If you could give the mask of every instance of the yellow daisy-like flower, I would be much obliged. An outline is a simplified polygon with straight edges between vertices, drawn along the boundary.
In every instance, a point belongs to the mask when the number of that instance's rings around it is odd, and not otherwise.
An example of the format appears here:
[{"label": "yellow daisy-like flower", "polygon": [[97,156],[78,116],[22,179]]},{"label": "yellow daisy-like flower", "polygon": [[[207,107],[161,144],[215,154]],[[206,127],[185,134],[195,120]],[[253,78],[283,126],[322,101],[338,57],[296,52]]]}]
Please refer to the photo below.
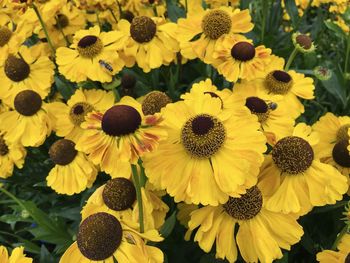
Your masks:
[{"label": "yellow daisy-like flower", "polygon": [[115,259],[119,263],[159,263],[163,262],[164,258],[162,251],[155,247],[147,245],[143,239],[144,238],[148,240],[158,242],[162,240],[157,231],[154,230],[141,234],[125,225],[114,216],[108,213],[102,212],[91,215],[84,219],[80,225],[76,241],[69,247],[61,258],[59,263],[89,263],[93,262],[104,263],[112,263]]},{"label": "yellow daisy-like flower", "polygon": [[20,92],[16,95],[12,106],[15,110],[8,111],[0,114],[0,127],[5,133],[4,139],[10,143],[14,143],[18,142],[26,147],[29,146],[37,147],[44,143],[45,139],[51,134],[51,121],[49,118],[46,108],[46,104],[42,100],[39,94],[31,90],[25,90]]},{"label": "yellow daisy-like flower", "polygon": [[[197,13],[185,18],[180,18],[178,21],[178,28],[177,37],[180,43],[181,53],[183,56],[189,59],[199,58],[208,64],[212,59],[213,53],[216,45],[221,41],[223,37],[229,34],[247,33],[253,29],[253,25],[251,22],[251,17],[248,10],[241,10],[230,7],[219,7],[221,8],[210,10],[211,9],[203,10],[199,9]],[[199,39],[194,40],[192,39],[199,37]]]},{"label": "yellow daisy-like flower", "polygon": [[176,31],[177,25],[174,23],[167,22],[162,18],[152,18],[144,16],[134,17],[131,23],[124,19],[120,20],[118,24],[119,33],[118,48],[121,52],[120,54],[125,62],[126,66],[131,67],[136,63],[144,72],[148,72],[152,69],[159,68],[162,64],[167,65],[173,61],[176,57],[176,52],[180,51],[176,37]]},{"label": "yellow daisy-like flower", "polygon": [[118,32],[114,31],[106,32],[100,32],[100,27],[96,26],[85,30],[80,30],[76,32],[73,38],[73,43],[68,47],[61,47],[56,50],[56,61],[59,67],[60,73],[73,82],[78,82],[85,81],[88,79],[95,81],[108,82],[112,81],[112,77],[123,68],[124,64],[116,51],[117,49]]},{"label": "yellow daisy-like flower", "polygon": [[123,10],[126,10],[130,12],[135,15],[142,16],[152,17],[155,16],[164,16],[167,10],[166,7],[166,1],[164,0],[126,0],[128,1],[123,1]]},{"label": "yellow daisy-like flower", "polygon": [[10,256],[9,255],[7,250],[6,247],[2,246],[0,246],[0,257],[1,263],[32,263],[33,261],[33,259],[28,257],[24,254],[24,247],[18,247],[13,250]]},{"label": "yellow daisy-like flower", "polygon": [[13,103],[14,96],[19,92],[23,90],[32,90],[38,93],[44,99],[50,91],[51,86],[54,80],[54,65],[47,56],[41,56],[41,46],[36,46],[29,48],[25,46],[21,46],[19,50],[19,55],[10,54],[5,58],[0,61],[0,77],[1,81],[0,98],[3,102],[9,105]]},{"label": "yellow daisy-like flower", "polygon": [[22,168],[25,160],[26,152],[25,148],[21,145],[17,143],[8,143],[4,138],[4,133],[0,131],[0,178],[7,178],[11,176],[15,165],[18,168]]},{"label": "yellow daisy-like flower", "polygon": [[[136,190],[133,183],[128,179],[121,177],[109,180],[105,185],[98,188],[88,200],[81,213],[83,219],[94,213],[101,212],[106,212],[112,214],[119,220],[135,230],[139,230],[139,213],[138,204],[136,200]],[[164,223],[166,214],[170,208],[157,196],[153,193],[145,188],[141,188],[141,191],[143,203],[143,214],[145,231],[155,229],[159,229]]]},{"label": "yellow daisy-like flower", "polygon": [[166,138],[166,133],[160,125],[162,120],[161,115],[152,115],[144,116],[141,106],[137,101],[130,97],[122,97],[120,102],[103,113],[94,111],[88,114],[85,118],[86,121],[80,126],[86,130],[82,135],[76,146],[77,149],[86,153],[95,165],[100,165],[102,171],[104,171],[114,177],[130,175],[130,163],[135,164],[141,156],[156,149],[160,140]]},{"label": "yellow daisy-like flower", "polygon": [[319,161],[313,147],[319,140],[318,134],[310,130],[312,128],[303,123],[299,123],[294,129],[292,134],[277,141],[272,150],[272,154],[267,156],[260,173],[259,178],[260,182],[267,190],[267,195],[270,197],[266,204],[267,209],[275,212],[292,213],[303,215],[307,213],[315,206],[322,206],[328,204],[334,204],[337,200],[341,200],[343,194],[348,190],[347,178],[330,165],[322,163]]},{"label": "yellow daisy-like flower", "polygon": [[337,247],[338,251],[326,250],[322,251],[317,254],[317,261],[321,263],[348,263],[350,259],[350,234],[345,234],[341,239]]},{"label": "yellow daisy-like flower", "polygon": [[98,172],[95,166],[87,158],[84,153],[78,152],[75,148],[75,143],[70,140],[64,139],[60,139],[53,144],[50,148],[49,153],[51,159],[55,165],[51,170],[46,178],[47,182],[47,185],[60,194],[64,194],[71,195],[79,193],[92,186],[96,178]]},{"label": "yellow daisy-like flower", "polygon": [[230,5],[233,6],[238,6],[240,1],[241,0],[205,0],[205,3],[211,6],[209,7],[212,8],[217,8],[217,7]]},{"label": "yellow daisy-like flower", "polygon": [[165,120],[163,125],[169,136],[167,140],[161,142],[157,150],[147,155],[143,158],[145,170],[150,182],[159,188],[164,189],[175,198],[175,202],[185,201],[186,203],[218,205],[227,201],[230,196],[238,196],[245,193],[246,189],[256,184],[258,171],[263,159],[262,153],[266,150],[264,135],[258,131],[259,125],[255,116],[250,114],[249,110],[242,105],[240,117],[222,110],[222,102],[220,98],[214,98],[209,94],[204,94],[195,100],[191,99],[170,104],[163,108],[161,113]]},{"label": "yellow daisy-like flower", "polygon": [[61,102],[55,102],[48,104],[48,108],[53,121],[53,129],[59,137],[64,137],[73,141],[76,143],[84,131],[80,126],[85,120],[85,116],[90,112],[94,111],[100,112],[104,112],[108,109],[113,106],[115,98],[112,92],[108,92],[100,90],[85,90],[79,89],[75,91],[75,92],[67,102],[66,104]]},{"label": "yellow daisy-like flower", "polygon": [[240,198],[236,198],[230,197],[225,204],[217,206],[208,206],[197,209],[191,213],[191,218],[188,224],[189,233],[198,227],[194,239],[205,252],[209,253],[214,243],[216,244],[216,258],[226,259],[230,262],[235,262],[237,259],[237,246],[245,262],[264,262],[268,263],[283,256],[281,248],[289,250],[292,245],[298,242],[303,234],[302,228],[297,222],[295,216],[269,211],[265,206],[265,199],[262,192],[258,186],[253,186]]},{"label": "yellow daisy-like flower", "polygon": [[228,36],[223,38],[222,42],[217,45],[213,54],[214,59],[212,62],[213,66],[217,68],[218,72],[224,76],[228,81],[235,82],[239,79],[250,80],[265,76],[264,75],[265,66],[270,63],[271,58],[271,50],[262,45],[255,48],[251,41],[241,36],[238,37],[234,35],[232,36]]}]

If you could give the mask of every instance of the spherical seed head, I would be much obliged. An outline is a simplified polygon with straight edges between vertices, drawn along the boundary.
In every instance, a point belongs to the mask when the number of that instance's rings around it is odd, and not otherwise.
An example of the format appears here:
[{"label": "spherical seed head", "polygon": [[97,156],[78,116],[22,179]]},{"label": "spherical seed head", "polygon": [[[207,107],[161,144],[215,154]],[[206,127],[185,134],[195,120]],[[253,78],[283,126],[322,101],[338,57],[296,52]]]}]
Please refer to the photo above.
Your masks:
[{"label": "spherical seed head", "polygon": [[335,162],[340,166],[350,168],[350,154],[347,148],[349,145],[349,144],[348,140],[343,140],[345,139],[341,140],[334,145],[332,152],[332,156]]},{"label": "spherical seed head", "polygon": [[198,158],[209,158],[213,155],[220,149],[224,142],[226,138],[226,133],[224,125],[219,120],[214,117],[207,114],[201,114],[195,116],[191,118],[186,122],[182,128],[181,135],[181,140],[182,144],[187,152],[193,157]]},{"label": "spherical seed head", "polygon": [[136,199],[136,191],[134,186],[132,182],[125,178],[115,178],[108,181],[105,186],[102,195],[104,202],[106,206],[113,210],[118,211],[127,210],[125,209],[131,208]]},{"label": "spherical seed head", "polygon": [[70,140],[65,139],[61,139],[52,144],[52,145],[49,150],[49,155],[51,159],[55,164],[60,165],[67,165],[71,163],[75,158],[77,154],[77,150],[75,148],[75,143]]},{"label": "spherical seed head", "polygon": [[130,34],[131,36],[136,42],[141,43],[146,43],[151,41],[154,37],[156,33],[157,29],[157,27],[155,23],[151,18],[144,16],[140,16],[138,17],[134,17],[131,24],[130,29]]},{"label": "spherical seed head", "polygon": [[128,21],[130,22],[128,23],[132,23],[133,18],[135,17],[133,13],[130,11],[127,10],[123,12],[122,15],[122,19],[124,19]]},{"label": "spherical seed head", "polygon": [[307,141],[302,138],[295,136],[288,136],[278,141],[274,147],[272,151],[272,158],[277,167],[283,172],[291,174],[299,174],[305,172],[312,164],[314,157],[314,152],[311,146]]},{"label": "spherical seed head", "polygon": [[338,129],[336,136],[337,140],[337,142],[343,140],[349,140],[349,136],[348,133],[350,126],[350,124],[346,124],[342,126]]},{"label": "spherical seed head", "polygon": [[6,45],[9,41],[12,35],[12,31],[7,27],[5,26],[0,26],[0,47],[2,47]]},{"label": "spherical seed head", "polygon": [[260,123],[261,123],[265,122],[268,118],[269,116],[270,110],[266,102],[263,100],[257,97],[248,97],[246,100],[246,102],[245,106],[249,108],[252,114],[258,115],[257,116]]},{"label": "spherical seed head", "polygon": [[303,48],[307,50],[311,48],[312,46],[312,39],[308,36],[303,34],[299,34],[296,38],[296,42]]},{"label": "spherical seed head", "polygon": [[248,61],[254,58],[256,53],[255,48],[253,45],[247,42],[238,42],[232,47],[231,52],[231,56],[235,59],[243,62]]},{"label": "spherical seed head", "polygon": [[87,35],[80,39],[77,46],[77,49],[79,53],[82,57],[91,58],[92,58],[100,54],[103,49],[103,44],[101,40],[97,36],[91,35]]},{"label": "spherical seed head", "polygon": [[74,104],[70,111],[69,115],[71,120],[75,125],[80,126],[81,123],[84,122],[85,118],[86,115],[90,112],[94,110],[94,108],[91,104],[84,102],[81,102]]},{"label": "spherical seed head", "polygon": [[7,77],[11,80],[15,82],[19,82],[22,81],[28,77],[30,73],[30,67],[22,58],[18,58],[15,56],[10,54],[6,60],[5,63],[4,70]]},{"label": "spherical seed head", "polygon": [[3,140],[3,136],[0,136],[0,156],[4,156],[8,154],[9,153],[9,149],[4,139]]},{"label": "spherical seed head", "polygon": [[222,36],[222,35],[227,34],[231,31],[232,23],[230,15],[226,12],[222,10],[211,10],[204,16],[202,22],[201,26],[203,31],[205,35],[211,39],[215,40]]},{"label": "spherical seed head", "polygon": [[252,188],[248,189],[246,193],[239,198],[229,197],[229,199],[223,206],[227,214],[238,220],[248,220],[253,218],[260,212],[262,208],[263,200],[261,192],[257,186],[253,186]]},{"label": "spherical seed head", "polygon": [[100,260],[104,260],[112,256],[120,245],[122,238],[122,228],[120,223],[117,218],[107,213],[102,212],[91,215],[84,220],[81,224],[77,236],[77,244],[80,251],[86,258],[96,261]]},{"label": "spherical seed head", "polygon": [[129,134],[134,132],[138,129],[141,124],[141,116],[138,111],[134,108],[130,106],[126,105],[116,105],[111,108],[104,113],[102,120],[102,130],[107,134],[113,136],[120,136]]},{"label": "spherical seed head", "polygon": [[154,91],[148,94],[147,94],[143,102],[142,103],[142,110],[145,115],[152,115],[156,113],[160,112],[163,107],[172,102],[172,101],[164,92]]},{"label": "spherical seed head", "polygon": [[55,25],[54,26],[59,29],[59,28],[63,28],[62,29],[68,26],[69,24],[69,20],[67,16],[63,14],[58,14],[57,16],[57,20]]},{"label": "spherical seed head", "polygon": [[276,70],[271,72],[267,75],[267,76],[265,80],[265,86],[269,92],[276,94],[279,94],[284,95],[288,93],[292,87],[293,83],[292,77],[286,72],[281,70]]},{"label": "spherical seed head", "polygon": [[41,108],[42,104],[42,100],[39,94],[34,91],[30,90],[26,90],[19,92],[16,96],[14,100],[14,107],[16,111],[22,115],[27,116],[31,116],[37,113]]}]

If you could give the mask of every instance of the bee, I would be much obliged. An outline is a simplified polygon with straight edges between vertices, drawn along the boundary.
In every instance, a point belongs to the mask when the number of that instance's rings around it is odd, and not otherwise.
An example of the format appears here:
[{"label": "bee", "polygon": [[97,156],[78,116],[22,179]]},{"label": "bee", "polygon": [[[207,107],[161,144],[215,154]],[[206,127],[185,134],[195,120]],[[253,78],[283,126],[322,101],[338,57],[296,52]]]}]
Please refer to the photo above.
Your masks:
[{"label": "bee", "polygon": [[277,103],[269,101],[267,104],[269,109],[272,110],[272,111],[277,109],[278,105]]},{"label": "bee", "polygon": [[113,67],[109,63],[105,61],[100,59],[99,62],[100,65],[104,68],[110,72],[113,72]]}]

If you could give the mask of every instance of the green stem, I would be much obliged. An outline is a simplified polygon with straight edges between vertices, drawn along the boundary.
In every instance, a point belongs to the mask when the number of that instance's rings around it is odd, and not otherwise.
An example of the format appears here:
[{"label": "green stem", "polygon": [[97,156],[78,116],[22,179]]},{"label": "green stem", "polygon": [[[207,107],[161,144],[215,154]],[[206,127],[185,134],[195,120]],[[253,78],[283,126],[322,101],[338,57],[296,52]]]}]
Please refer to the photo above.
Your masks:
[{"label": "green stem", "polygon": [[97,22],[100,28],[101,28],[101,22],[99,17],[99,13],[100,12],[96,11],[96,16]]},{"label": "green stem", "polygon": [[285,67],[285,71],[288,71],[290,67],[290,66],[292,63],[298,52],[297,48],[294,48],[294,49],[289,58]]},{"label": "green stem", "polygon": [[156,5],[154,5],[153,8],[154,13],[155,17],[158,17],[158,14]]},{"label": "green stem", "polygon": [[50,38],[45,24],[40,14],[38,9],[35,4],[32,4],[32,6],[38,18],[44,32],[49,46],[51,50],[53,57],[55,57],[55,49],[52,43]]},{"label": "green stem", "polygon": [[265,32],[266,28],[266,21],[268,5],[268,0],[262,0],[262,21],[261,38],[261,43],[263,43],[264,39]]},{"label": "green stem", "polygon": [[0,187],[0,191],[6,195],[11,199],[17,203],[23,210],[27,210],[26,208],[20,200],[15,197],[17,196],[15,196],[11,193],[2,187]]},{"label": "green stem", "polygon": [[349,59],[350,53],[350,31],[347,38],[347,45],[346,54],[345,63],[344,70],[344,74],[347,74],[348,72]]},{"label": "green stem", "polygon": [[346,224],[344,227],[338,235],[332,247],[332,250],[336,250],[338,245],[341,240],[341,239],[344,235],[345,234],[348,232],[348,227]]},{"label": "green stem", "polygon": [[116,23],[118,23],[118,20],[115,15],[112,9],[110,7],[109,10],[110,11],[112,16]]},{"label": "green stem", "polygon": [[57,17],[58,16],[55,16],[56,24],[58,28],[65,40],[66,44],[66,46],[69,46],[70,44],[67,37],[64,33],[62,28]]},{"label": "green stem", "polygon": [[120,4],[118,0],[116,0],[118,7],[119,12],[120,14],[120,18],[122,18],[122,16],[123,12]]},{"label": "green stem", "polygon": [[188,2],[189,1],[185,0],[185,6],[186,16],[187,18],[188,6]]},{"label": "green stem", "polygon": [[144,227],[143,210],[143,206],[141,190],[140,182],[138,173],[137,169],[137,165],[131,164],[132,174],[133,179],[136,190],[136,193],[139,211],[139,216],[140,232],[143,233],[144,231]]}]

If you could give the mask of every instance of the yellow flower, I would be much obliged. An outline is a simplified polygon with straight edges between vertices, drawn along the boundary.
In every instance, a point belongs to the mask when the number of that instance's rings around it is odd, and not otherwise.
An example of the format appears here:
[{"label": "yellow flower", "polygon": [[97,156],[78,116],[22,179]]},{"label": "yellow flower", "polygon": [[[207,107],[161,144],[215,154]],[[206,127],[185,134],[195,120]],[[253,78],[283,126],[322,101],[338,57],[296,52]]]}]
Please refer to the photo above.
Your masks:
[{"label": "yellow flower", "polygon": [[49,153],[51,159],[55,165],[49,173],[46,179],[47,181],[47,185],[60,194],[64,194],[71,195],[79,193],[92,186],[97,176],[97,168],[87,158],[84,153],[78,152],[75,148],[75,143],[66,139],[60,139],[53,144],[50,148]]},{"label": "yellow flower", "polygon": [[86,130],[82,135],[76,146],[77,149],[86,153],[95,165],[100,165],[102,171],[104,171],[114,177],[130,175],[130,163],[135,164],[141,156],[156,149],[160,140],[166,137],[166,133],[160,125],[162,121],[161,115],[152,115],[144,116],[140,104],[132,98],[127,96],[122,98],[120,102],[103,113],[94,111],[88,114],[85,118],[86,121],[80,126]]},{"label": "yellow flower", "polygon": [[79,89],[75,91],[75,92],[67,102],[67,104],[60,102],[55,102],[48,104],[48,107],[51,119],[53,120],[53,129],[59,137],[64,137],[73,141],[76,143],[84,131],[80,126],[85,120],[85,116],[90,112],[94,110],[100,112],[104,112],[108,109],[113,106],[115,98],[112,92],[108,92],[100,90],[85,90]]},{"label": "yellow flower", "polygon": [[124,19],[120,20],[118,24],[119,34],[118,45],[118,49],[127,67],[132,67],[136,63],[144,72],[148,72],[152,69],[158,68],[162,65],[169,65],[176,57],[176,52],[180,51],[176,37],[176,31],[177,25],[174,23],[167,22],[162,18],[152,18],[144,16],[134,17],[131,23]]},{"label": "yellow flower", "polygon": [[262,153],[266,150],[265,139],[262,133],[258,131],[259,125],[256,117],[250,114],[249,110],[242,105],[238,110],[240,112],[239,116],[222,109],[222,100],[218,97],[213,97],[209,94],[197,95],[197,100],[190,99],[167,105],[161,112],[165,120],[163,124],[169,136],[167,140],[161,142],[157,150],[143,157],[145,171],[151,183],[159,188],[164,189],[175,198],[175,202],[185,201],[187,203],[216,205],[220,203],[225,203],[230,196],[238,196],[245,193],[246,189],[256,184],[258,171],[263,159]]},{"label": "yellow flower", "polygon": [[259,178],[260,182],[266,190],[268,196],[270,197],[266,204],[267,209],[275,212],[292,213],[303,215],[307,213],[315,206],[322,206],[328,204],[334,204],[337,200],[341,200],[348,187],[346,177],[342,175],[332,166],[320,162],[313,148],[318,142],[319,138],[317,133],[311,131],[312,128],[303,123],[299,123],[294,129],[293,134],[279,140],[273,147],[272,154],[267,156],[260,173]]},{"label": "yellow flower", "polygon": [[112,263],[115,259],[119,263],[159,263],[163,262],[164,258],[162,251],[155,247],[147,245],[142,238],[152,241],[158,242],[162,240],[157,231],[154,230],[141,234],[125,225],[114,216],[108,213],[101,212],[91,215],[83,220],[80,225],[77,237],[77,241],[72,244],[66,251],[60,259],[60,263],[88,263],[92,262],[107,263]]},{"label": "yellow flower", "polygon": [[10,54],[0,61],[0,77],[1,81],[0,98],[5,103],[9,105],[13,103],[14,96],[19,92],[23,90],[32,90],[38,93],[44,99],[50,91],[51,86],[54,80],[54,65],[48,57],[40,55],[42,46],[36,46],[29,48],[25,46],[21,46],[19,50],[19,55]]},{"label": "yellow flower", "polygon": [[234,6],[238,6],[240,1],[241,0],[205,0],[206,4],[210,5],[210,8],[216,8],[221,6],[225,6],[229,5]]},{"label": "yellow flower", "polygon": [[[180,18],[178,21],[178,26],[177,37],[180,43],[181,53],[183,56],[189,59],[199,58],[208,64],[212,59],[213,53],[216,45],[222,41],[223,37],[229,34],[247,33],[253,29],[253,25],[251,22],[251,18],[248,10],[241,10],[230,7],[221,7],[217,9],[198,10],[198,12],[186,18]],[[193,40],[195,37],[199,37],[199,39]]]},{"label": "yellow flower", "polygon": [[78,82],[85,81],[88,79],[95,81],[108,82],[112,81],[112,76],[121,70],[125,63],[121,60],[116,51],[116,42],[118,39],[118,32],[114,31],[106,32],[100,32],[100,27],[96,26],[85,30],[80,30],[75,33],[72,44],[68,47],[61,47],[56,50],[56,61],[59,67],[60,73],[73,82]]},{"label": "yellow flower", "polygon": [[0,114],[0,129],[5,132],[4,139],[10,143],[20,142],[19,143],[26,147],[29,146],[37,147],[44,143],[45,139],[51,134],[51,121],[47,113],[46,106],[39,94],[31,90],[23,90],[16,95],[12,106],[14,110],[4,112]]},{"label": "yellow flower", "polygon": [[303,234],[302,228],[297,222],[295,216],[269,211],[265,206],[265,199],[259,187],[253,186],[240,198],[236,198],[230,197],[225,204],[217,206],[208,206],[197,209],[191,213],[191,218],[188,224],[189,229],[188,232],[191,232],[198,227],[194,239],[205,252],[209,253],[214,243],[216,248],[216,258],[226,259],[230,262],[235,262],[237,259],[237,246],[245,262],[270,262],[283,256],[281,248],[289,250],[292,245],[298,242]]},{"label": "yellow flower", "polygon": [[0,255],[1,263],[32,263],[33,261],[34,260],[28,257],[24,254],[24,247],[18,247],[13,250],[10,257],[9,257],[7,249],[3,246],[0,246]]},{"label": "yellow flower", "polygon": [[321,263],[346,263],[348,262],[350,258],[349,253],[350,255],[350,234],[346,234],[341,238],[340,242],[337,247],[338,251],[327,250],[323,250],[323,251],[318,253],[317,256],[317,261]]},{"label": "yellow flower", "polygon": [[164,0],[151,0],[153,1],[145,0],[125,0],[127,1],[123,1],[123,10],[126,10],[137,16],[145,16],[149,17],[158,16],[164,16],[167,10],[166,7],[166,1]]}]

